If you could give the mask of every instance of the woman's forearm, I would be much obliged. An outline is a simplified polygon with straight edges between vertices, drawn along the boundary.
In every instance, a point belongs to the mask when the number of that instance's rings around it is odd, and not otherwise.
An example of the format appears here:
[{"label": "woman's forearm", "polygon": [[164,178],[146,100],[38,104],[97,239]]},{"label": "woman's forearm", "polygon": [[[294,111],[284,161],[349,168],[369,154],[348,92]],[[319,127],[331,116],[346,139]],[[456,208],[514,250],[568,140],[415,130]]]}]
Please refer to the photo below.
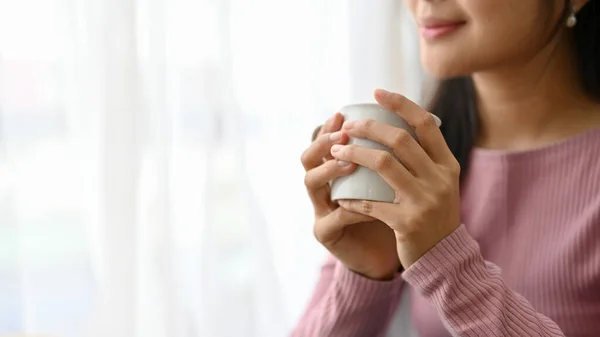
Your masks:
[{"label": "woman's forearm", "polygon": [[307,308],[297,327],[292,333],[292,337],[325,336],[379,336],[384,334],[398,302],[403,279],[399,278],[386,282],[374,281],[354,273],[333,258],[329,258],[327,262],[323,267],[319,281]]},{"label": "woman's forearm", "polygon": [[441,242],[414,264],[403,274],[403,278],[429,300],[436,308],[441,317],[453,331],[455,336],[477,337],[481,336],[498,337],[542,336],[563,337],[563,333],[553,321],[535,310],[527,300],[510,289],[503,280],[498,267],[484,260],[480,252],[478,244],[471,238],[463,226]]}]

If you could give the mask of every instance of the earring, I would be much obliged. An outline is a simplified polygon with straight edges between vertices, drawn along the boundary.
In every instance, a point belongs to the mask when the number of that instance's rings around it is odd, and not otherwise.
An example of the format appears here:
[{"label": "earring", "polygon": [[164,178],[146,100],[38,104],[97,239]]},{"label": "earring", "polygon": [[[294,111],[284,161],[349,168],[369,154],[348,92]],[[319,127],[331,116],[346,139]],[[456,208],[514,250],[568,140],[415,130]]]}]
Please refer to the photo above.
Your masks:
[{"label": "earring", "polygon": [[575,5],[570,5],[570,13],[566,21],[566,25],[568,28],[572,28],[577,24],[576,9]]}]

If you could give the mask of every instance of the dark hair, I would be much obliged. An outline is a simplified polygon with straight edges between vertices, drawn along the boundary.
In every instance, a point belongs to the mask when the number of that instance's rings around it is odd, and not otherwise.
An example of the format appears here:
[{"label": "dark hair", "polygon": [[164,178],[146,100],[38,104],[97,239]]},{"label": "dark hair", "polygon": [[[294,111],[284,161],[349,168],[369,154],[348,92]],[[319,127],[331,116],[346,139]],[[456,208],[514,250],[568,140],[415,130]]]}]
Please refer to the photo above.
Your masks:
[{"label": "dark hair", "polygon": [[[449,147],[461,165],[463,177],[468,169],[469,154],[474,146],[478,132],[478,120],[473,82],[469,76],[442,80],[439,84],[437,90],[429,107],[429,111],[441,118],[442,122],[441,130]],[[591,0],[577,13],[577,24],[573,29],[575,51],[580,75],[585,91],[592,99],[600,101],[600,0]],[[569,12],[570,1],[566,0],[567,5],[565,9],[565,20]]]}]

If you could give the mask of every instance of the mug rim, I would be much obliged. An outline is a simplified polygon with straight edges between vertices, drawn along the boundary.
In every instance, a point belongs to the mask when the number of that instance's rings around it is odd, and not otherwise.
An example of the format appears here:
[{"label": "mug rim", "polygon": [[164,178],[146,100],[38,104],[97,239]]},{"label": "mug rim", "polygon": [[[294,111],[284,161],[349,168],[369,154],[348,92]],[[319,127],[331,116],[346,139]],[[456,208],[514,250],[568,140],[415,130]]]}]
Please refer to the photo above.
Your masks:
[{"label": "mug rim", "polygon": [[[345,108],[355,107],[364,106],[376,106],[382,108],[383,108],[381,105],[375,102],[356,102],[358,103],[353,103],[342,106],[339,110],[340,111],[341,111]],[[441,127],[442,123],[441,119],[433,113],[429,112],[434,118],[438,127]]]}]

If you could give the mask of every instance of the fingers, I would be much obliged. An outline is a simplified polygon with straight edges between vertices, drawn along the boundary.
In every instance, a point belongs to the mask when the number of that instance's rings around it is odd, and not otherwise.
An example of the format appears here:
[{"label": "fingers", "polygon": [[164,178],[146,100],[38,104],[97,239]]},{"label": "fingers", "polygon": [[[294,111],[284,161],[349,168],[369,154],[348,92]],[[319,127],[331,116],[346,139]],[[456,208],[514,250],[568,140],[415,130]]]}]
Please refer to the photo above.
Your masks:
[{"label": "fingers", "polygon": [[372,120],[360,120],[358,121],[348,121],[343,124],[343,130],[348,136],[353,137],[369,139],[384,145],[392,149],[401,160],[404,165],[416,176],[422,175],[425,176],[431,173],[434,169],[432,161],[427,154],[408,131],[406,130]]},{"label": "fingers", "polygon": [[337,143],[342,143],[348,141],[347,135],[341,134],[336,135],[337,137],[332,137],[332,134],[328,133],[323,133],[305,150],[301,157],[301,161],[306,171],[310,170],[324,163],[322,159],[330,155],[331,146]]},{"label": "fingers", "polygon": [[351,163],[341,163],[337,160],[332,160],[333,158],[330,153],[331,145],[338,143],[344,143],[348,141],[348,136],[340,132],[330,133],[340,129],[343,122],[343,117],[340,113],[336,113],[319,129],[317,137],[309,147],[303,154],[301,158],[302,163],[306,171],[305,179],[305,183],[307,190],[315,209],[315,213],[320,216],[327,214],[331,211],[332,204],[330,198],[330,191],[328,182],[338,177],[351,173],[357,166]]},{"label": "fingers", "polygon": [[343,230],[345,227],[353,224],[375,220],[373,217],[350,211],[340,207],[334,211],[317,221],[313,229],[316,239],[324,245],[327,246],[333,245],[343,236]]},{"label": "fingers", "polygon": [[310,190],[319,189],[326,186],[330,180],[336,179],[336,178],[347,175],[353,171],[356,167],[356,165],[352,163],[335,160],[330,160],[315,168],[307,172],[305,176],[305,186]]},{"label": "fingers", "polygon": [[446,143],[435,118],[428,112],[404,96],[396,93],[392,93],[381,89],[375,91],[374,96],[378,103],[386,108],[394,111],[401,117],[414,129],[419,141],[426,152],[434,162],[442,164],[447,163],[454,158]]},{"label": "fingers", "polygon": [[323,163],[324,159],[328,160],[332,159],[330,152],[331,145],[341,142],[345,142],[348,140],[347,135],[336,135],[333,139],[329,133],[340,130],[343,120],[341,113],[336,113],[323,125],[316,128],[313,132],[313,141],[307,150],[301,155],[301,161],[304,167],[307,171]]},{"label": "fingers", "polygon": [[[324,125],[321,129],[320,132],[321,134],[337,132],[341,129],[344,119],[342,114],[338,112],[336,112]],[[329,160],[333,159],[333,158],[329,152],[324,156],[324,160]]]},{"label": "fingers", "polygon": [[341,208],[351,212],[360,214],[374,218],[384,222],[385,223],[393,223],[397,221],[396,217],[398,205],[390,203],[370,201],[368,200],[339,200],[338,202]]},{"label": "fingers", "polygon": [[331,133],[340,130],[342,126],[344,119],[343,115],[341,113],[337,112],[328,120],[328,121],[325,126],[324,124],[323,133]]},{"label": "fingers", "polygon": [[388,151],[371,149],[355,145],[344,145],[336,144],[331,149],[333,157],[339,160],[355,163],[361,166],[366,167],[376,172],[396,191],[417,192],[417,183],[414,176]]},{"label": "fingers", "polygon": [[332,203],[330,199],[330,191],[328,182],[336,178],[350,174],[356,169],[356,164],[345,162],[341,162],[337,160],[329,160],[320,166],[308,171],[305,176],[305,184],[310,198],[315,209],[315,214],[321,216],[330,212]]}]

